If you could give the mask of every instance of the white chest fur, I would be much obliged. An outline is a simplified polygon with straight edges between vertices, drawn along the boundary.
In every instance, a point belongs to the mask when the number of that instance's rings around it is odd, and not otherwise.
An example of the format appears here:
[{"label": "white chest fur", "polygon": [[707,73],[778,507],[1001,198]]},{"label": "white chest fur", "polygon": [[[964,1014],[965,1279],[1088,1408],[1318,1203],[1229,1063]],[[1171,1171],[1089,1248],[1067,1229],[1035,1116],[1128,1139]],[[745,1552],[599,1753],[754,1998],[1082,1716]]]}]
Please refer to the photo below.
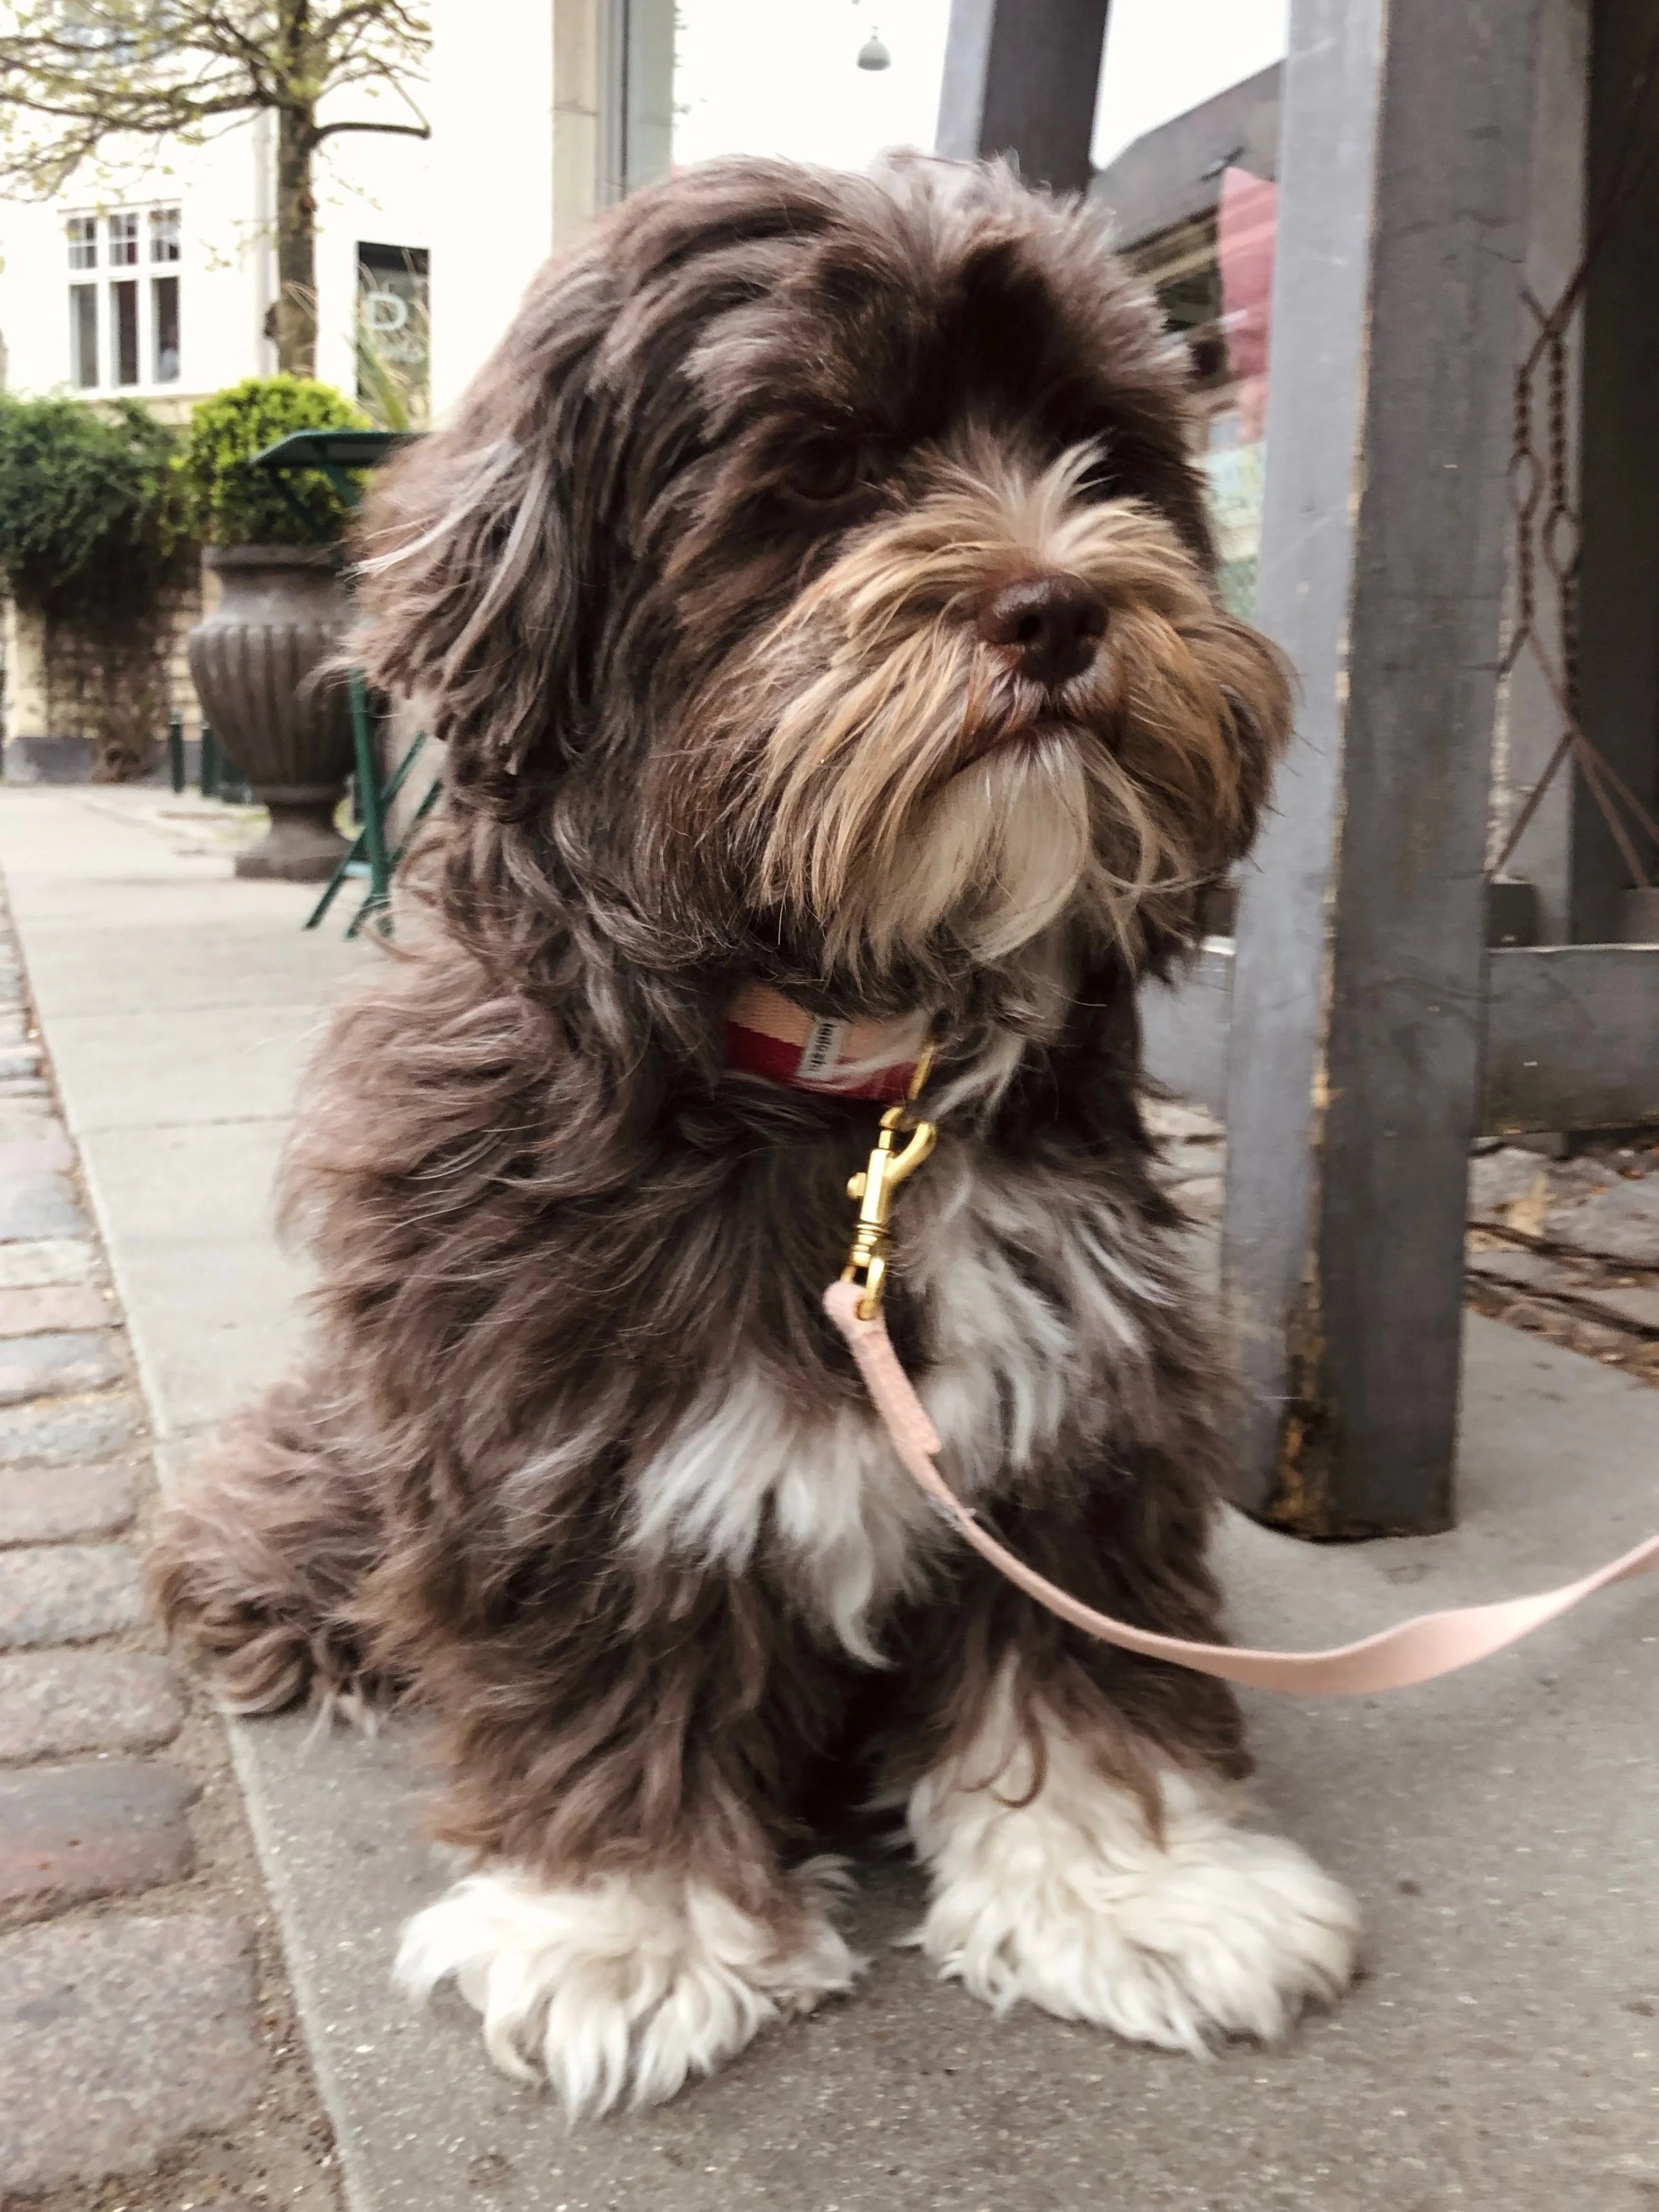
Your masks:
[{"label": "white chest fur", "polygon": [[[931,1358],[920,1392],[945,1445],[943,1464],[962,1495],[987,1496],[1055,1443],[1081,1393],[1098,1409],[1115,1376],[1145,1358],[1135,1310],[1173,1296],[1164,1263],[1112,1206],[1051,1176],[1012,1172],[961,1142],[945,1146],[905,1197],[896,1266],[925,1303]],[[799,1595],[857,1658],[878,1664],[872,1619],[917,1571],[942,1528],[865,1408],[836,1404],[818,1410],[791,1401],[757,1359],[699,1403],[665,1447],[635,1478],[634,1541],[648,1557],[677,1553],[740,1571],[766,1541],[787,1562]]]}]

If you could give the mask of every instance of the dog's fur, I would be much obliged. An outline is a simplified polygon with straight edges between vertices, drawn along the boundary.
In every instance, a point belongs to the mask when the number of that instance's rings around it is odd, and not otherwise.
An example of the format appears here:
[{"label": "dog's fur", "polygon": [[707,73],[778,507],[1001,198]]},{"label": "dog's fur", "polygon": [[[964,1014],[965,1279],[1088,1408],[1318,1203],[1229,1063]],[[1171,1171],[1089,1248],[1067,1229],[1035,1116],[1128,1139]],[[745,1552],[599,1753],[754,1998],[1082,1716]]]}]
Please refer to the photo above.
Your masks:
[{"label": "dog's fur", "polygon": [[[919,1501],[876,1428],[818,1301],[841,1265],[875,1109],[726,1070],[722,1016],[738,987],[761,978],[820,1014],[927,1017],[940,1050],[925,1099],[940,1148],[899,1200],[890,1319],[964,1491],[1026,1559],[1092,1603],[1182,1638],[1218,1634],[1205,1537],[1218,1481],[1215,1352],[1184,1286],[1137,1100],[1136,981],[1190,944],[1198,891],[1248,845],[1288,710],[1275,653],[1218,606],[1177,352],[1086,213],[1023,191],[1006,173],[914,161],[864,179],[750,161],[712,165],[630,200],[542,276],[452,422],[388,469],[369,507],[362,585],[372,678],[420,701],[447,752],[447,806],[415,872],[403,946],[338,1012],[306,1090],[286,1189],[321,1274],[309,1358],[198,1465],[159,1539],[160,1597],[240,1710],[409,1693],[434,1721],[447,1775],[440,1832],[480,1868],[410,1930],[403,1972],[417,1987],[457,1972],[503,2065],[538,2057],[574,2111],[658,2096],[854,1975],[814,1838],[852,1788],[902,1802],[934,1886],[922,1942],[970,1987],[1174,2045],[1279,2029],[1351,1971],[1346,1899],[1291,1847],[1229,1825],[1228,1790],[1248,1767],[1234,1701],[1220,1684],[1091,1644],[1046,1616],[955,1543]],[[1093,584],[1109,615],[1091,667],[1047,690],[975,627],[999,585],[1055,570]]]}]

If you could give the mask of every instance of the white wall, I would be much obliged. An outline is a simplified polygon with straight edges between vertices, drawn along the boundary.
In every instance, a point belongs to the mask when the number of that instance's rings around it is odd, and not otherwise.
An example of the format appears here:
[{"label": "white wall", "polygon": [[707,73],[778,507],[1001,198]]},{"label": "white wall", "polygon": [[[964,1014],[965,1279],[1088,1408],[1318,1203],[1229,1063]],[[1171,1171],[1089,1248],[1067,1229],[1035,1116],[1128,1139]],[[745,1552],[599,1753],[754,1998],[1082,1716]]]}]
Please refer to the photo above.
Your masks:
[{"label": "white wall", "polygon": [[434,412],[452,404],[508,322],[528,281],[550,250],[553,235],[553,0],[432,0],[433,49],[429,97],[435,173],[442,179],[430,210]]}]

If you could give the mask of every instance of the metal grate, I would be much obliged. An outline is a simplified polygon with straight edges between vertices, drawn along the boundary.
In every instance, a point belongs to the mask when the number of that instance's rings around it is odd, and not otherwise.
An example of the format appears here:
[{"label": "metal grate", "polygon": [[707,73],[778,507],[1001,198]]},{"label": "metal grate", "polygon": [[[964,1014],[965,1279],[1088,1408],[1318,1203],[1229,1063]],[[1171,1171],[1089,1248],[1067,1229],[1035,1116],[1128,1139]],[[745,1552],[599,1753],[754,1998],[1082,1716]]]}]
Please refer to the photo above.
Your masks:
[{"label": "metal grate", "polygon": [[[1652,888],[1637,843],[1642,837],[1659,856],[1659,823],[1583,730],[1578,716],[1578,570],[1583,523],[1573,477],[1569,400],[1569,342],[1591,268],[1648,162],[1659,149],[1659,117],[1653,95],[1659,86],[1659,37],[1656,33],[1637,77],[1614,158],[1600,203],[1587,222],[1583,253],[1553,306],[1547,310],[1529,287],[1522,286],[1522,302],[1537,328],[1517,370],[1514,388],[1514,439],[1508,477],[1515,530],[1516,586],[1514,622],[1500,665],[1500,679],[1510,677],[1526,654],[1541,678],[1561,720],[1561,735],[1543,772],[1515,814],[1487,878],[1501,875],[1553,781],[1573,757],[1638,889]],[[1556,606],[1555,635],[1547,639],[1537,604],[1540,563],[1554,582]],[[1542,409],[1536,404],[1535,386],[1542,368]]]}]

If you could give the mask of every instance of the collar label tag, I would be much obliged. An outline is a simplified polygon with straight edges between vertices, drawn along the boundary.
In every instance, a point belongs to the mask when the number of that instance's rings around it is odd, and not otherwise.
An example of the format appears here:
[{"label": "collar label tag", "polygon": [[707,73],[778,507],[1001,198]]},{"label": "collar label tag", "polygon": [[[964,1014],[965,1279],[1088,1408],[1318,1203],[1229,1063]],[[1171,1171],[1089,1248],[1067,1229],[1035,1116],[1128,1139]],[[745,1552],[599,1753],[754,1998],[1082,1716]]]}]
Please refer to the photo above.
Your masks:
[{"label": "collar label tag", "polygon": [[851,1027],[848,1022],[829,1019],[816,1019],[801,1049],[796,1076],[801,1082],[821,1082],[831,1077],[842,1055]]}]

